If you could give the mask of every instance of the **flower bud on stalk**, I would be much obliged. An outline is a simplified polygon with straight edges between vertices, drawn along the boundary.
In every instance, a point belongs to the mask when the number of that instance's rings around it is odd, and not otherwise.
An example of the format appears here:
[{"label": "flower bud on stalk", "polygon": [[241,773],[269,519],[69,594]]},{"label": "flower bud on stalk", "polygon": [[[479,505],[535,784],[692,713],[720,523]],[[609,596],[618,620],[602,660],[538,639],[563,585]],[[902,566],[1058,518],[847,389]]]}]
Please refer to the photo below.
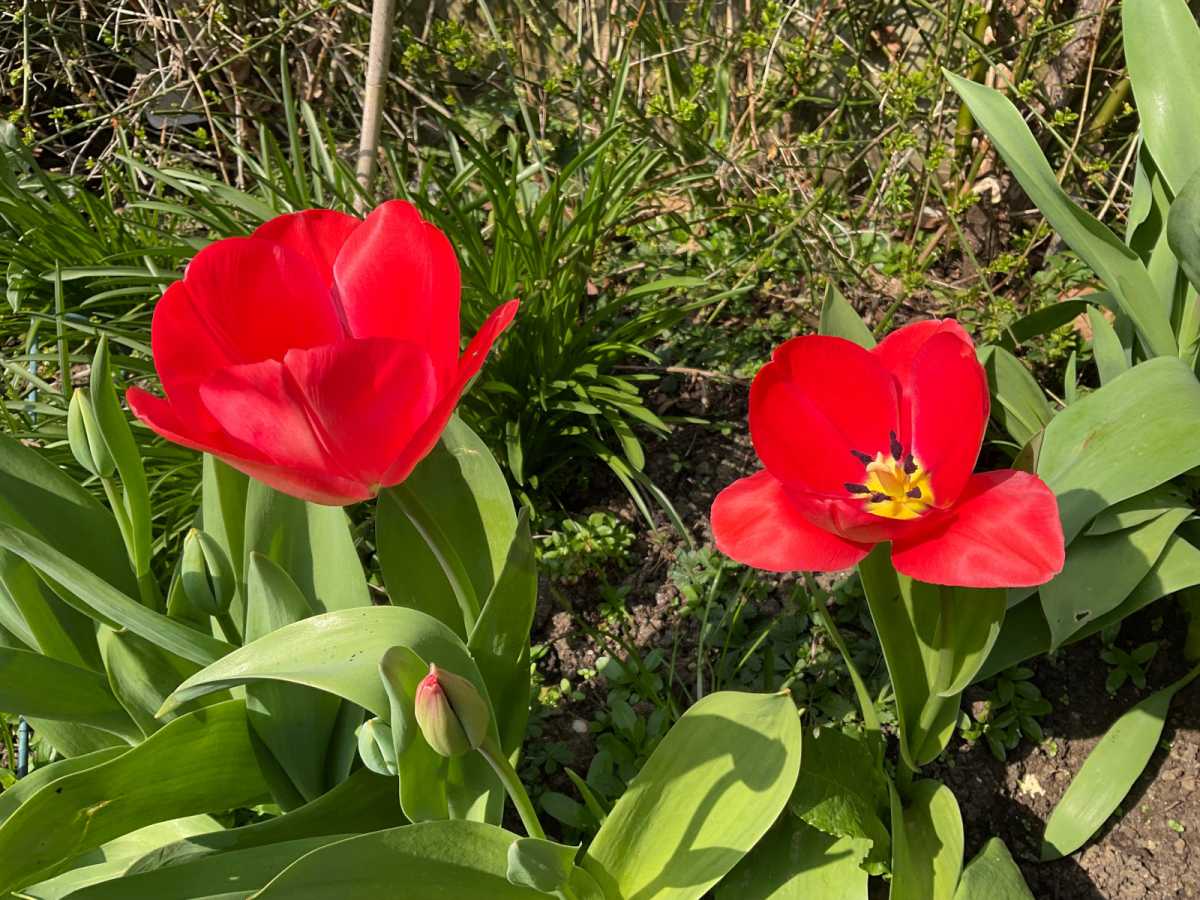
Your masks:
[{"label": "flower bud on stalk", "polygon": [[219,617],[227,615],[235,589],[233,570],[224,551],[208,534],[192,528],[185,538],[183,550],[180,576],[184,594],[193,608],[204,615]]},{"label": "flower bud on stalk", "polygon": [[75,458],[83,468],[92,474],[102,478],[111,478],[116,470],[115,462],[101,433],[94,409],[85,390],[76,389],[72,394],[69,406],[67,428],[69,446]]},{"label": "flower bud on stalk", "polygon": [[415,695],[415,718],[424,737],[434,751],[445,757],[461,756],[479,747],[487,738],[490,716],[489,706],[469,680],[431,664],[428,675],[419,683]]}]

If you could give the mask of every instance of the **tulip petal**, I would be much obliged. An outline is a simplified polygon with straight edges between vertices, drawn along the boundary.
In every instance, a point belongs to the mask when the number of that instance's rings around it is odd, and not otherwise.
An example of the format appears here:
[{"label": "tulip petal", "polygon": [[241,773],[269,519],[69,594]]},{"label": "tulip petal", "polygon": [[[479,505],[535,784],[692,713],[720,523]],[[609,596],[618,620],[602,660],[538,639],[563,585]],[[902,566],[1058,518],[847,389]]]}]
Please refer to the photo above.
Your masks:
[{"label": "tulip petal", "polygon": [[130,387],[126,394],[129,407],[139,419],[163,438],[189,448],[214,455],[240,471],[278,490],[308,501],[328,505],[344,505],[365,499],[370,495],[363,486],[328,472],[295,472],[276,468],[256,457],[252,447],[239,445],[221,433],[198,436],[179,415],[168,400],[157,397],[137,387]]},{"label": "tulip petal", "polygon": [[392,337],[426,347],[442,386],[453,382],[460,341],[459,303],[460,297],[460,271],[455,253],[444,233],[422,220],[415,206],[395,199],[376,208],[346,241],[334,265],[335,286],[353,337]]},{"label": "tulip petal", "polygon": [[784,482],[817,493],[846,495],[845,483],[864,481],[864,464],[853,453],[888,453],[891,433],[898,430],[898,397],[894,379],[869,351],[849,341],[829,336],[804,336],[789,340],[776,349],[772,360],[757,374],[750,391],[750,429],[756,451],[768,470]]},{"label": "tulip petal", "polygon": [[1028,587],[1044,584],[1062,570],[1065,554],[1063,534],[1056,499],[1052,491],[1036,476],[1013,470],[1002,470],[972,475],[954,508],[946,513],[928,531],[914,531],[912,536],[894,540],[892,558],[897,571],[927,583],[985,588]]},{"label": "tulip petal", "polygon": [[478,373],[497,338],[511,323],[519,306],[519,300],[512,300],[495,309],[474,337],[460,359],[454,381],[440,397],[437,404],[404,451],[389,468],[383,479],[383,486],[392,486],[403,481],[436,444],[469,382]]},{"label": "tulip petal", "polygon": [[789,498],[782,483],[766,470],[735,482],[720,492],[713,503],[711,521],[715,542],[719,550],[737,561],[757,569],[780,572],[793,571],[835,571],[852,567],[868,554],[871,545],[849,541],[817,527],[804,518]]},{"label": "tulip petal", "polygon": [[911,450],[929,474],[935,506],[948,508],[957,499],[975,466],[986,429],[989,411],[989,394],[986,376],[971,346],[954,334],[943,332],[933,336],[923,344],[911,361],[906,399],[911,403]]},{"label": "tulip petal", "polygon": [[428,354],[419,345],[388,338],[371,338],[288,352],[283,365],[304,399],[314,430],[323,437],[324,446],[357,481],[376,486],[425,422],[438,399],[436,378]]},{"label": "tulip petal", "polygon": [[362,224],[362,220],[354,216],[334,210],[322,209],[312,209],[275,217],[253,231],[253,237],[273,241],[304,257],[318,273],[326,286],[332,286],[334,261],[350,234]]},{"label": "tulip petal", "polygon": [[910,323],[890,333],[871,351],[885,368],[895,374],[903,386],[907,384],[912,361],[924,344],[938,334],[948,333],[956,336],[973,348],[973,343],[969,335],[955,319],[929,319]]}]

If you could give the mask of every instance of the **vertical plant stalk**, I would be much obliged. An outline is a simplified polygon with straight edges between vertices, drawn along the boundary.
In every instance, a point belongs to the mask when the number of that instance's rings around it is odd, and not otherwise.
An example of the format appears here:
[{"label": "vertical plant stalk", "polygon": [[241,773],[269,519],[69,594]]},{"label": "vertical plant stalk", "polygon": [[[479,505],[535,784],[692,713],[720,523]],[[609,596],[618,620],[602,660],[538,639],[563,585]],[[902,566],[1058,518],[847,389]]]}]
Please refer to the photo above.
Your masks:
[{"label": "vertical plant stalk", "polygon": [[520,817],[527,834],[531,837],[545,840],[546,836],[540,824],[530,798],[511,763],[501,750],[493,745],[492,741],[488,738],[477,749],[497,774]]},{"label": "vertical plant stalk", "polygon": [[361,190],[355,201],[356,209],[361,213],[367,207],[376,170],[379,145],[395,17],[395,0],[373,0],[372,14],[359,149],[356,167],[356,177]]}]

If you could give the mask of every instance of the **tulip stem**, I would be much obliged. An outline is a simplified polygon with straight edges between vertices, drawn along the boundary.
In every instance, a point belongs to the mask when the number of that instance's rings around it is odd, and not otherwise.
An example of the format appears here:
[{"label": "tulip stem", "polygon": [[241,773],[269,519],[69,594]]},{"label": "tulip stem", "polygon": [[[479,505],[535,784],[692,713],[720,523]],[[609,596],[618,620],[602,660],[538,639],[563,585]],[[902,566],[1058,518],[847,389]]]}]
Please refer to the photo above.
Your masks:
[{"label": "tulip stem", "polygon": [[529,836],[540,839],[546,839],[545,833],[541,826],[529,796],[506,755],[488,738],[477,748],[499,777],[508,795],[516,809]]}]

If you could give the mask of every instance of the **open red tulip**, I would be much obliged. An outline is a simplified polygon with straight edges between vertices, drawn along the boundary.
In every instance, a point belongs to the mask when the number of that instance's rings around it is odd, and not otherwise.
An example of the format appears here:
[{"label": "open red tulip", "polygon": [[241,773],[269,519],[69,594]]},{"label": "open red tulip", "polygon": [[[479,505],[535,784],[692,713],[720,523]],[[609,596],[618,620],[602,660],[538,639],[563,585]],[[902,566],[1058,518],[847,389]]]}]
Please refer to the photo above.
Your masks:
[{"label": "open red tulip", "polygon": [[718,495],[712,509],[712,526],[718,548],[738,562],[770,571],[832,571],[855,566],[877,543],[891,541],[893,563],[899,572],[928,583],[982,588],[1035,586],[1050,580],[1064,565],[1064,539],[1054,493],[1035,475],[1010,469],[973,474],[990,411],[986,377],[968,334],[952,319],[915,322],[892,333],[871,351],[836,336],[802,336],[783,343],[756,377],[750,391],[750,427],[753,444],[766,469],[732,484]]},{"label": "open red tulip", "polygon": [[446,236],[403,201],[389,201],[363,219],[331,210],[312,210],[280,216],[263,224],[251,236],[220,240],[201,250],[158,302],[152,322],[152,353],[166,399],[132,387],[126,396],[132,411],[151,428],[171,441],[209,453],[280,491],[317,503],[342,505],[372,497],[379,489],[401,483],[437,442],[469,380],[478,372],[492,344],[514,317],[517,300],[495,309],[460,357],[460,274],[456,256]]}]

